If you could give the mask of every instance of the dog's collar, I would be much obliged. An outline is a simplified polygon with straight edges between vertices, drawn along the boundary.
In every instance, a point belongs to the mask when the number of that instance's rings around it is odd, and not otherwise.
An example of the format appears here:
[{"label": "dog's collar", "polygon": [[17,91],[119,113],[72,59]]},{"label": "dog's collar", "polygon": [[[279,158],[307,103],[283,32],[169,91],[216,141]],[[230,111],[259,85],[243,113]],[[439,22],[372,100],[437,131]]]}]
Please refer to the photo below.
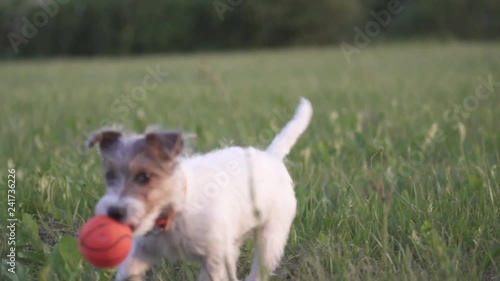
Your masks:
[{"label": "dog's collar", "polygon": [[165,230],[165,231],[169,231],[171,228],[173,220],[176,214],[176,210],[172,209],[164,216],[160,216],[160,217],[156,219],[155,224],[157,226]]},{"label": "dog's collar", "polygon": [[[177,212],[174,208],[169,209],[164,215],[162,215],[156,219],[155,224],[158,227],[165,231],[170,231],[175,217]],[[186,195],[187,189],[186,179],[185,178],[183,174],[182,176],[182,188],[184,195]]]}]

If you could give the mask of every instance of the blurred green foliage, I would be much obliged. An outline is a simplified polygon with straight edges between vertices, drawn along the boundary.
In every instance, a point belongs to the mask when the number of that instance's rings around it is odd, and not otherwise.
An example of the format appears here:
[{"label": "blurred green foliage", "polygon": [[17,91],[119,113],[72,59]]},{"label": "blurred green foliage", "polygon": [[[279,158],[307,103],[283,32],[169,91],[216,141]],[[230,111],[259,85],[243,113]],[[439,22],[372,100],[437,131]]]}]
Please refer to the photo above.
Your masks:
[{"label": "blurred green foliage", "polygon": [[[0,0],[0,56],[97,55],[131,54],[179,51],[233,49],[301,45],[319,45],[353,41],[355,35],[354,26],[364,31],[367,23],[374,20],[373,14],[387,9],[391,0],[319,0],[315,1],[299,0],[141,0]],[[449,39],[492,39],[500,37],[500,2],[496,0],[443,0],[439,1],[425,0],[393,0],[401,5],[401,13],[391,15],[387,27],[382,27],[381,37],[399,37],[428,36]]]}]

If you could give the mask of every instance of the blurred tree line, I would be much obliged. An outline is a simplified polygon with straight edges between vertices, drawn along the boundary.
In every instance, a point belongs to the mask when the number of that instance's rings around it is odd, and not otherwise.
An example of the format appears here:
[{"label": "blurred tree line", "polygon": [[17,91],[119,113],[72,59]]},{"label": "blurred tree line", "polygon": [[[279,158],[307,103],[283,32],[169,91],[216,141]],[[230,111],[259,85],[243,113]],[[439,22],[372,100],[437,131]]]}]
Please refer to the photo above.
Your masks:
[{"label": "blurred tree line", "polygon": [[[500,35],[500,0],[318,0],[314,1],[304,0],[0,0],[0,56],[26,56],[124,54],[155,53],[173,51],[211,50],[299,45],[319,45],[353,41],[356,27],[364,31],[367,23],[376,20],[376,15],[380,15],[387,25],[380,24],[382,38],[435,37],[449,39],[468,39],[479,40],[498,39]],[[384,13],[392,5],[397,5],[399,13]]]}]

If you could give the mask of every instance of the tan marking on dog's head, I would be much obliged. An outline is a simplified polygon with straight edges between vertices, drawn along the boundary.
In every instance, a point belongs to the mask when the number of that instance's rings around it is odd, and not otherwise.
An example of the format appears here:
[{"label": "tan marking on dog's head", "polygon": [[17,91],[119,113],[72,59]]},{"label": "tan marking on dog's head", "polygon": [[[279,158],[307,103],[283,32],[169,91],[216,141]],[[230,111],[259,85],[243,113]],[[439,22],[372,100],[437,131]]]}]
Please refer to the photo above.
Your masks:
[{"label": "tan marking on dog's head", "polygon": [[130,196],[144,203],[147,211],[166,202],[174,196],[174,189],[168,187],[173,184],[171,178],[177,165],[176,158],[182,150],[182,139],[176,140],[174,139],[181,136],[176,133],[151,133],[146,135],[144,139],[136,142],[135,147],[136,153],[134,153],[128,164],[128,170],[129,174],[126,185],[123,191],[123,196]]}]

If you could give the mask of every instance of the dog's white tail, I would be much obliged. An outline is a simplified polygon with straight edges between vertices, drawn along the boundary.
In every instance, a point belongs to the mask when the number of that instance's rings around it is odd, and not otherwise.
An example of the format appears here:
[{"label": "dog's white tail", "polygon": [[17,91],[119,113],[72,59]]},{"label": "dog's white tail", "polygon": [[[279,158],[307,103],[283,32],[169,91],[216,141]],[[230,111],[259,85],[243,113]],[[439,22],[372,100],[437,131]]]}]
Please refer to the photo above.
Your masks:
[{"label": "dog's white tail", "polygon": [[311,119],[313,110],[310,101],[304,98],[301,98],[300,104],[299,104],[291,121],[289,121],[282,131],[278,134],[272,142],[267,149],[267,152],[277,158],[282,159],[290,152],[290,150],[296,142],[300,135],[305,131],[309,124]]}]

